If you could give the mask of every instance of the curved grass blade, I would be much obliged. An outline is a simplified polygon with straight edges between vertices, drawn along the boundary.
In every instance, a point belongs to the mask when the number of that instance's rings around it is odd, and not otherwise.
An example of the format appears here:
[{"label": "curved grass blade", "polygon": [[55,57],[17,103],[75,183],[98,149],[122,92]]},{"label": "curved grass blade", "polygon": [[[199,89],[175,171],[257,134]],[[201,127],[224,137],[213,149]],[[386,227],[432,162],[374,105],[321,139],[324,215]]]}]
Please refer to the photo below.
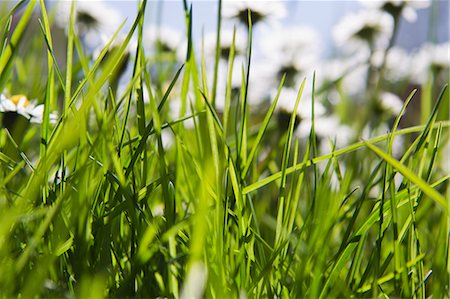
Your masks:
[{"label": "curved grass blade", "polygon": [[424,193],[432,199],[448,214],[449,210],[449,206],[447,200],[438,192],[433,188],[404,165],[374,145],[368,142],[364,141],[365,145],[388,163],[404,176],[419,187]]},{"label": "curved grass blade", "polygon": [[[364,142],[362,141],[356,142],[346,147],[337,150],[331,153],[297,164],[286,169],[286,175],[300,170],[304,167],[308,167],[312,165],[329,159],[335,156],[339,156],[359,149],[365,147],[365,142],[372,143],[377,143],[385,140],[389,138],[390,134],[386,134],[368,140]],[[243,190],[243,194],[249,193],[261,188],[281,178],[281,171],[276,173],[250,185],[246,186]],[[424,130],[425,126],[421,125],[422,126],[416,126],[396,131],[394,134],[395,136],[420,132]],[[439,123],[444,127],[450,127],[450,121],[447,121]],[[434,129],[437,129],[439,125],[435,124],[431,127]]]}]

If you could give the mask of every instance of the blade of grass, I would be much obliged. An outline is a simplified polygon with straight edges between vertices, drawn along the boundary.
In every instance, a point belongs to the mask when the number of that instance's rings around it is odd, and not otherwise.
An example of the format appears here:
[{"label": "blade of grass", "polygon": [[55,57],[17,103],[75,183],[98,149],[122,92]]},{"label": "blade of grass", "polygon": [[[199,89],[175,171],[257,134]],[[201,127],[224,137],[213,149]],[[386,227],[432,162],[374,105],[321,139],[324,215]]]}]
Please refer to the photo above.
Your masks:
[{"label": "blade of grass", "polygon": [[216,99],[217,87],[218,73],[219,63],[221,51],[221,37],[220,39],[221,28],[222,12],[221,14],[222,8],[222,0],[219,0],[218,3],[217,22],[216,39],[215,60],[214,69],[213,82],[211,98],[211,102],[213,107],[215,108]]},{"label": "blade of grass", "polygon": [[286,74],[284,74],[282,78],[275,97],[261,125],[260,129],[256,138],[250,151],[250,153],[244,166],[241,179],[243,179],[246,177],[257,150],[266,131],[269,124],[269,122],[272,116],[278,102],[279,96],[281,92],[281,90],[284,84],[286,76]]},{"label": "blade of grass", "polygon": [[[331,153],[309,160],[305,163],[303,162],[293,166],[286,168],[286,175],[302,169],[305,165],[308,167],[319,162],[327,160],[334,156],[340,156],[344,154],[349,153],[358,149],[366,147],[363,141],[359,141],[345,147],[337,150]],[[267,185],[276,180],[280,179],[281,175],[281,170],[259,181],[244,187],[243,194],[249,193],[261,188]],[[422,132],[426,126],[416,126],[396,131],[393,135],[398,135],[409,134],[417,132]],[[380,136],[370,139],[365,142],[376,143],[380,142],[389,138],[389,133],[384,135]],[[441,122],[443,127],[450,127],[450,121]],[[439,126],[433,124],[433,129],[435,129]]]},{"label": "blade of grass", "polygon": [[72,2],[71,6],[69,23],[68,26],[67,42],[66,63],[66,78],[65,82],[64,103],[64,115],[68,114],[69,104],[71,100],[72,79],[72,75],[73,69],[72,70],[73,58],[74,36],[75,13],[74,11],[75,9],[75,2]]},{"label": "blade of grass", "polygon": [[447,202],[443,196],[409,169],[391,156],[390,156],[377,147],[372,144],[368,142],[364,141],[365,145],[383,159],[404,176],[419,187],[422,191],[439,205],[447,215],[449,211],[449,207]]},{"label": "blade of grass", "polygon": [[[2,53],[0,60],[0,90],[2,90],[6,82],[12,62],[13,57],[20,43],[27,25],[28,25],[33,13],[36,2],[36,0],[30,0],[29,3],[16,27],[6,48]],[[21,5],[27,1],[22,1],[14,7],[17,8]],[[15,12],[13,10],[11,13]]]},{"label": "blade of grass", "polygon": [[[125,177],[128,177],[131,173],[134,165],[137,160],[144,149],[148,138],[152,132],[154,128],[154,120],[151,120],[147,125],[145,129],[145,133],[140,140],[138,145],[131,158],[126,170]],[[184,65],[182,65],[177,72],[174,77],[166,91],[162,99],[157,108],[158,112],[163,108],[182,70]],[[148,81],[147,85],[150,83]]]},{"label": "blade of grass", "polygon": [[295,120],[296,120],[298,108],[305,84],[306,79],[304,79],[299,89],[293,111],[291,113],[289,125],[288,133],[283,153],[281,172],[281,179],[279,195],[278,202],[277,222],[275,238],[275,245],[282,241],[281,237],[282,231],[282,227],[284,216],[286,192],[285,188],[286,184],[287,176],[286,170],[288,166],[290,153],[291,149],[291,143],[293,136]]},{"label": "blade of grass", "polygon": [[[245,77],[245,88],[242,89],[243,94],[242,99],[240,127],[238,155],[237,165],[240,171],[246,163],[247,149],[246,143],[247,139],[247,134],[248,112],[247,113],[248,106],[247,99],[248,101],[248,93],[250,73],[252,53],[252,27],[251,12],[249,9],[247,13],[248,19],[248,24],[247,57],[247,65]],[[244,83],[242,86],[244,87]]]}]

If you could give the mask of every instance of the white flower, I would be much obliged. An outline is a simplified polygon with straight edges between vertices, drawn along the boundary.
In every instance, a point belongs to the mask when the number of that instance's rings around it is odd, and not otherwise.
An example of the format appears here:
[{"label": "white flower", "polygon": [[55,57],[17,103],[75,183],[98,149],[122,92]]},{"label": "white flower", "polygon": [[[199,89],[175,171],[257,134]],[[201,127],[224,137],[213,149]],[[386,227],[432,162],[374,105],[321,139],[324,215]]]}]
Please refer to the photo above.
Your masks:
[{"label": "white flower", "polygon": [[[231,49],[233,38],[233,30],[224,29],[220,33],[220,58],[226,61],[228,61],[229,56]],[[235,39],[235,56],[245,56],[246,52],[247,42],[246,34],[240,30],[236,30]],[[216,45],[216,40],[217,36],[216,32],[211,32],[205,36],[204,40],[205,56],[213,58],[215,57]]]},{"label": "white flower", "polygon": [[340,80],[359,69],[360,68],[367,69],[367,63],[368,55],[365,53],[358,52],[354,54],[361,54],[359,55],[352,55],[348,57],[341,57],[333,59],[328,60],[324,60],[318,65],[316,78],[319,83],[316,85],[320,86],[325,83],[335,82]]},{"label": "white flower", "polygon": [[417,15],[416,10],[417,10],[429,7],[431,0],[374,0],[370,1],[364,0],[358,0],[361,4],[367,7],[380,9],[390,14],[395,17],[399,15],[403,16],[408,22],[415,22],[417,19]]},{"label": "white flower", "polygon": [[[396,47],[392,47],[388,52],[386,57],[385,66],[384,79],[393,83],[394,83],[410,79],[411,74],[411,69],[414,64],[411,55],[407,51],[402,48]],[[382,51],[377,51],[372,58],[372,62],[374,66],[380,67],[382,62],[383,55]]]},{"label": "white flower", "polygon": [[[267,99],[270,94],[270,87],[272,87],[274,77],[269,65],[262,63],[258,61],[254,61],[251,66],[248,86],[247,99],[247,103],[250,105],[258,105]],[[232,92],[231,99],[235,101],[240,96],[242,84],[242,68],[244,65],[244,79],[246,79],[247,66],[246,57],[236,57],[234,62],[232,74],[231,85]],[[226,89],[226,85],[228,78],[228,64],[220,61],[219,66],[216,100],[216,106],[219,110],[224,108],[225,104]],[[210,87],[212,82],[212,70],[210,69],[208,73],[211,74],[207,77],[211,80]]]},{"label": "white flower", "polygon": [[285,73],[286,79],[285,85],[291,87],[296,86],[301,77],[305,75],[309,75],[317,65],[316,65],[320,55],[320,48],[318,38],[318,34],[313,30],[307,27],[290,27],[277,30],[267,30],[263,36],[261,47],[266,58],[273,64],[272,67],[276,72],[277,79],[280,80]]},{"label": "white flower", "polygon": [[242,24],[248,27],[248,12],[250,9],[252,24],[256,25],[263,22],[266,22],[273,26],[273,25],[277,25],[277,22],[286,16],[287,12],[283,2],[281,1],[272,1],[246,0],[241,0],[235,1],[225,0],[223,2],[222,13],[223,17],[228,18],[233,18],[238,20]]},{"label": "white flower", "polygon": [[322,88],[328,89],[336,86],[335,82],[339,82],[340,86],[348,96],[354,97],[365,92],[367,81],[368,65],[365,57],[358,57],[358,55],[352,55],[354,56],[329,60],[324,62],[319,66],[316,77],[317,81],[316,85]]},{"label": "white flower", "polygon": [[182,122],[183,126],[187,129],[191,129],[194,128],[194,119],[192,118],[197,117],[192,115],[196,114],[192,111],[191,106],[195,106],[194,102],[193,104],[191,100],[195,97],[194,93],[190,91],[187,96],[186,103],[185,112],[184,114],[180,113],[182,112],[182,99],[179,97],[174,98],[170,100],[168,104],[169,106],[169,116],[171,121],[174,121],[179,119],[183,117],[192,116],[194,117],[192,117],[187,119]]},{"label": "white flower", "polygon": [[180,31],[170,27],[162,26],[149,26],[144,29],[144,45],[146,50],[151,53],[156,53],[159,51],[164,54],[165,53],[175,53],[178,60],[184,60],[186,53],[187,43]]},{"label": "white flower", "polygon": [[412,67],[412,77],[415,82],[421,84],[425,82],[428,78],[430,70],[436,71],[439,73],[443,72],[446,76],[446,80],[448,83],[448,70],[450,66],[450,42],[446,42],[439,44],[432,44],[428,43],[423,45],[413,56],[412,60],[414,63]]},{"label": "white flower", "polygon": [[[342,124],[337,116],[331,115],[323,115],[316,118],[314,122],[314,127],[316,136],[321,140],[320,145],[320,152],[325,153],[330,151],[330,145],[335,144],[337,148],[345,147],[351,140],[354,134],[354,132],[352,128],[346,125]],[[312,123],[310,119],[309,121],[304,121],[300,123],[297,133],[297,136],[301,138],[307,138],[310,133]]]},{"label": "white flower", "polygon": [[170,128],[166,128],[161,131],[161,136],[162,144],[164,149],[168,149],[169,148],[174,144],[175,138]]},{"label": "white flower", "polygon": [[[15,113],[20,115],[26,118],[32,123],[42,123],[43,114],[44,110],[44,104],[36,105],[35,101],[29,102],[25,95],[14,95],[8,98],[2,94],[0,96],[0,113]],[[56,113],[50,113],[50,122],[55,123],[57,119]]]},{"label": "white flower", "polygon": [[447,138],[447,140],[442,149],[440,152],[441,161],[442,165],[441,166],[444,172],[446,173],[450,173],[450,160],[447,158],[450,157],[450,138]]},{"label": "white flower", "polygon": [[[104,36],[111,37],[125,19],[117,10],[111,8],[105,3],[101,1],[77,1],[75,4],[75,29],[88,47],[93,48],[99,45],[100,39]],[[70,1],[58,1],[56,13],[56,24],[63,28],[67,31],[70,19],[70,14],[72,2]]]},{"label": "white flower", "polygon": [[362,11],[345,16],[339,24],[337,24],[333,31],[334,38],[338,46],[344,46],[350,49],[359,49],[363,46],[366,46],[378,48],[385,48],[389,43],[393,30],[393,19],[389,14],[376,10],[362,10]]},{"label": "white flower", "polygon": [[[337,147],[342,147],[348,144],[354,134],[353,130],[349,126],[342,124],[337,116],[326,114],[326,109],[317,98],[315,98],[314,107],[314,121],[315,133],[321,142],[320,143],[321,152],[324,153],[330,150],[330,142],[335,143]],[[313,119],[312,108],[312,90],[305,88],[300,99],[297,114],[298,127],[295,132],[296,136],[299,138],[308,138],[310,134]],[[277,106],[279,114],[289,115],[295,107],[295,102],[297,97],[298,91],[292,88],[285,88],[281,91]],[[285,127],[289,118],[284,117],[279,119],[281,127]],[[272,98],[274,98],[276,92],[275,90]]]},{"label": "white flower", "polygon": [[[291,88],[283,88],[280,93],[280,95],[277,104],[277,111],[291,114],[294,110],[297,97],[298,93],[298,90]],[[307,84],[305,84],[296,113],[301,120],[306,119],[312,119],[312,105],[311,92],[307,88]],[[314,110],[315,116],[321,116],[325,114],[325,107],[321,103],[316,100],[314,104]],[[271,96],[272,102],[275,98],[277,90],[273,90]]]},{"label": "white flower", "polygon": [[383,110],[394,116],[396,116],[400,113],[403,106],[403,101],[396,95],[392,93],[388,92],[382,92],[379,100],[382,110]]},{"label": "white flower", "polygon": [[[374,126],[368,125],[364,128],[361,135],[362,139],[366,140],[374,137],[384,135],[390,132],[391,131],[388,125],[387,124],[382,122],[382,123],[377,124],[379,125],[375,127]],[[405,145],[404,139],[405,139],[404,135],[398,135],[394,137],[394,138],[392,146],[392,156],[396,158],[400,158],[402,156],[404,149],[404,143]]]},{"label": "white flower", "polygon": [[[131,39],[128,44],[124,50],[120,63],[117,64],[116,69],[116,78],[120,78],[129,70],[130,64],[130,58],[135,52],[136,47],[137,43],[134,39]],[[125,37],[119,34],[111,43],[108,49],[102,59],[102,62],[108,61],[120,48],[123,45]],[[93,51],[93,60],[97,60],[104,49],[110,41],[106,36],[102,36],[100,44]]]},{"label": "white flower", "polygon": [[143,39],[149,43],[145,45],[150,49],[157,47],[161,47],[161,52],[175,52],[182,42],[182,38],[181,34],[178,30],[168,27],[161,27],[151,26],[144,29],[145,38]]},{"label": "white flower", "polygon": [[308,63],[308,66],[317,59],[320,55],[320,45],[319,34],[312,28],[304,26],[294,26],[292,27],[285,27],[273,30],[266,30],[261,41],[261,47],[264,55],[272,59],[276,59],[280,62],[285,63],[289,63],[297,61],[304,61],[304,63]]},{"label": "white flower", "polygon": [[[97,59],[103,50],[107,45],[111,40],[111,43],[109,46],[108,51],[109,52],[112,50],[120,48],[123,44],[125,39],[124,35],[118,34],[113,41],[105,35],[100,36],[100,38],[99,45],[94,49],[93,54],[93,59]],[[131,39],[126,47],[124,51],[124,55],[128,55],[135,51],[137,43],[137,41],[133,38],[131,38]]]}]

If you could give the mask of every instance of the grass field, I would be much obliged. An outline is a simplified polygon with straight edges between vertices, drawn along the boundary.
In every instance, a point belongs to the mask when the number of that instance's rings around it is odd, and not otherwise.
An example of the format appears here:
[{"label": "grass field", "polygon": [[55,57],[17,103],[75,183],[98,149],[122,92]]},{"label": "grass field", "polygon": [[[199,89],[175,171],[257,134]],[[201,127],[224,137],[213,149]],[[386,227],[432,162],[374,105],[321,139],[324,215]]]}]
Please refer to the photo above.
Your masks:
[{"label": "grass field", "polygon": [[[253,88],[266,84],[250,77],[257,69],[251,52],[259,49],[253,42],[252,20],[259,16],[250,10],[243,59],[238,60],[236,29],[224,61],[217,46],[211,60],[192,38],[193,8],[185,1],[186,42],[181,58],[159,45],[152,53],[145,49],[145,0],[141,1],[130,31],[124,34],[118,29],[97,52],[86,47],[74,4],[65,30],[56,31],[54,12],[46,9],[44,1],[31,0],[0,10],[0,78],[2,127],[0,137],[0,298],[121,298],[126,297],[211,298],[367,298],[448,298],[450,273],[449,256],[449,126],[448,55],[446,69],[430,68],[422,84],[404,85],[401,104],[393,115],[380,108],[381,93],[399,86],[384,78],[389,66],[387,60],[376,66],[369,63],[361,100],[356,101],[343,82],[346,73],[334,80],[322,80],[328,69],[317,69],[294,81],[287,71],[277,76],[274,92],[262,102],[252,103]],[[341,126],[331,126],[334,135],[322,134],[328,119],[317,111],[324,106],[327,114],[340,117]],[[215,36],[220,40],[222,20],[219,8]],[[345,128],[352,128],[349,139],[339,142]],[[394,16],[393,40],[399,14]],[[392,45],[390,41],[384,49],[385,58]],[[287,96],[291,108],[282,108]],[[335,95],[337,103],[326,100]]]}]

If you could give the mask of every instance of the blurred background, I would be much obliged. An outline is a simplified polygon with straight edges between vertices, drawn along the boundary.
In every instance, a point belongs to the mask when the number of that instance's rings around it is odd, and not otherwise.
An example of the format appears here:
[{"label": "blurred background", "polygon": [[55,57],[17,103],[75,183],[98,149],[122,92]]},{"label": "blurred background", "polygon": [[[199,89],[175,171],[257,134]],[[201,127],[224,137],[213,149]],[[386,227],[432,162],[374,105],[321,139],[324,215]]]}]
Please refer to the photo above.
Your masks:
[{"label": "blurred background", "polygon": [[[307,78],[304,106],[299,108],[298,115],[302,121],[297,133],[299,137],[307,137],[311,123],[310,105],[312,98],[311,86],[313,73],[316,72],[315,96],[317,104],[315,113],[323,127],[317,129],[324,139],[330,138],[340,145],[386,132],[400,111],[404,101],[413,90],[417,89],[416,100],[412,102],[401,126],[408,126],[422,123],[428,118],[434,102],[449,76],[449,1],[224,1],[222,7],[220,59],[216,70],[215,59],[218,1],[185,1],[148,1],[146,9],[143,44],[155,94],[161,95],[177,68],[185,61],[187,51],[185,10],[192,4],[192,38],[197,63],[204,56],[206,68],[206,79],[212,94],[212,103],[220,114],[224,109],[229,55],[234,27],[236,31],[236,54],[231,86],[237,100],[242,86],[241,76],[246,64],[248,26],[247,11],[251,11],[253,24],[252,61],[249,78],[248,103],[257,108],[252,110],[257,121],[274,99],[281,77],[286,73],[286,81],[277,106],[281,116],[292,111],[295,94],[303,79]],[[75,28],[80,39],[85,56],[93,63],[118,28],[123,25],[111,47],[120,45],[134,20],[138,10],[138,1],[76,1]],[[24,57],[23,61],[18,60],[17,74],[21,70],[20,66],[34,65],[29,71],[37,74],[26,78],[18,75],[12,93],[24,93],[33,98],[40,98],[46,88],[40,75],[46,68],[44,57],[46,49],[39,31],[39,5],[35,16],[26,33],[34,37],[21,47]],[[62,70],[65,66],[66,44],[71,1],[45,1],[50,17],[56,57]],[[129,53],[115,78],[110,83],[115,94],[121,96],[130,77],[137,40],[135,35],[128,48]],[[175,96],[170,101],[169,118],[181,117],[186,111],[186,105]],[[7,12],[16,2],[1,2],[2,10]],[[19,7],[12,23],[13,29],[22,11]],[[448,103],[439,117],[448,119]],[[29,53],[30,46],[42,50]]]}]

